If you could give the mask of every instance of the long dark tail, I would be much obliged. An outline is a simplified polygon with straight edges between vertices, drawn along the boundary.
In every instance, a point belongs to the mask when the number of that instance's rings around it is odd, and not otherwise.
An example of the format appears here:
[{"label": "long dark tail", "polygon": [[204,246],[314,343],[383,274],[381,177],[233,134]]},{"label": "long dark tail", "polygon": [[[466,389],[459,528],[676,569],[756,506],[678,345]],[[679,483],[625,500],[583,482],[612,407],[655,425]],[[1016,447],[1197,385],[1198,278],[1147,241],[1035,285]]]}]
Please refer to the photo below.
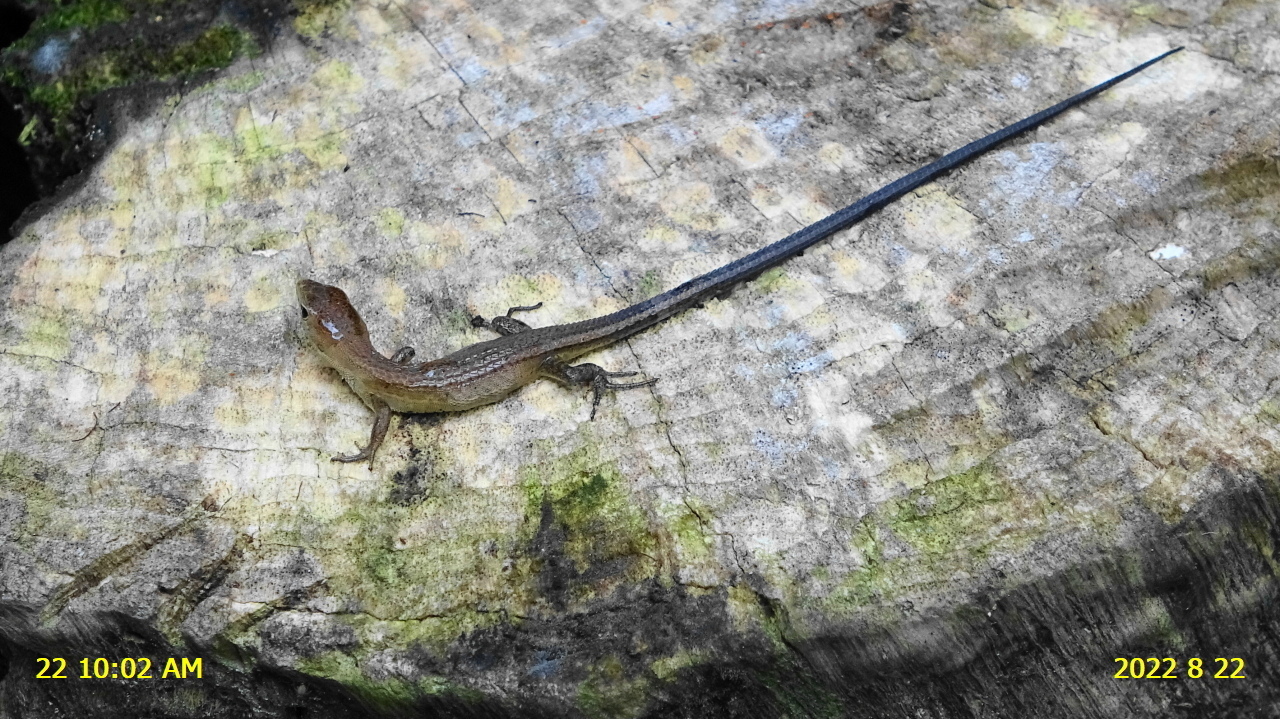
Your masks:
[{"label": "long dark tail", "polygon": [[[646,328],[698,302],[726,291],[734,285],[779,264],[839,231],[847,228],[896,199],[994,147],[1010,138],[1044,123],[1182,49],[1178,47],[1052,106],[968,144],[901,178],[888,184],[833,214],[755,252],[670,290],[608,316],[581,323],[585,325],[599,324],[611,327],[610,340],[617,340]],[[629,319],[634,322],[623,334],[617,334],[617,323]],[[585,335],[591,330],[584,326]]]}]

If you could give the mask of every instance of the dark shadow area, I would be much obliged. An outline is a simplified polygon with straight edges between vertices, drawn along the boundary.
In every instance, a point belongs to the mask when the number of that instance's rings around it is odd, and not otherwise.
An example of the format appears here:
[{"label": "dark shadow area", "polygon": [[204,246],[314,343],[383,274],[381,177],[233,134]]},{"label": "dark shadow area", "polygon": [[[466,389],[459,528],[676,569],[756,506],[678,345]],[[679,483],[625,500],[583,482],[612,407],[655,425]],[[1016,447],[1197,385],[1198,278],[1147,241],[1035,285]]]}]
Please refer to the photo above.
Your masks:
[{"label": "dark shadow area", "polygon": [[[20,112],[8,96],[0,92],[0,244],[12,239],[11,228],[26,207],[35,202],[38,197],[24,150],[18,140],[24,126]],[[12,0],[0,0],[0,49],[7,47],[27,33],[34,19],[33,15]]]}]

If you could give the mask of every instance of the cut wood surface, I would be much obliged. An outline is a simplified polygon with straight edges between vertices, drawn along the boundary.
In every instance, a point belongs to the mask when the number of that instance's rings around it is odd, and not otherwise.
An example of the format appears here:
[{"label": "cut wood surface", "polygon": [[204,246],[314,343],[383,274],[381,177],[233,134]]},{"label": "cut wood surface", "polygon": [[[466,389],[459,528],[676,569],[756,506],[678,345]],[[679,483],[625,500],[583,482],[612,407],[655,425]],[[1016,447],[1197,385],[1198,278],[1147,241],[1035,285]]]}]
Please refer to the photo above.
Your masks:
[{"label": "cut wood surface", "polygon": [[[1280,193],[1280,9],[1267,2],[773,2],[477,3],[320,4],[259,56],[236,63],[213,82],[117,123],[114,144],[82,187],[37,218],[0,256],[0,657],[0,714],[80,716],[124,703],[166,717],[393,716],[430,707],[444,716],[1191,716],[1215,706],[1266,707],[1279,700],[1276,542],[1280,536],[1280,343],[1277,222]],[[589,319],[651,296],[786,235],[946,152],[1180,44],[1188,49],[1038,130],[980,158],[734,292],[585,359],[658,379],[654,386],[607,396],[593,422],[587,394],[541,381],[498,404],[452,415],[398,417],[372,467],[330,462],[367,441],[372,412],[298,340],[293,283],[302,276],[344,288],[385,354],[410,344],[424,360],[493,336],[468,320],[542,302],[520,318],[535,326]],[[38,656],[110,657],[202,657],[204,678],[182,682],[34,681]],[[1251,680],[1143,683],[1113,679],[1119,656],[1200,657],[1243,657]]]}]

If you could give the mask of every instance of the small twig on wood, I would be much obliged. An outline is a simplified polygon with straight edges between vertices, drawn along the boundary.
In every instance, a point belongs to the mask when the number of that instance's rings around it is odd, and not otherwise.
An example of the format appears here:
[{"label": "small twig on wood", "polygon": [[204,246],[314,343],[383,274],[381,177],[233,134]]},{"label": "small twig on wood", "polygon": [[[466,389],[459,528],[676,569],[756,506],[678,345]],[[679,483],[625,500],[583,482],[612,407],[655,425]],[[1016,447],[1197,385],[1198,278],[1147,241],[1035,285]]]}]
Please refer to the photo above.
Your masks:
[{"label": "small twig on wood", "polygon": [[[80,442],[87,438],[96,430],[100,429],[99,418],[96,412],[93,413],[94,419],[94,425],[81,437],[71,441],[76,442]],[[119,407],[121,403],[119,401],[108,410],[109,413]]]}]

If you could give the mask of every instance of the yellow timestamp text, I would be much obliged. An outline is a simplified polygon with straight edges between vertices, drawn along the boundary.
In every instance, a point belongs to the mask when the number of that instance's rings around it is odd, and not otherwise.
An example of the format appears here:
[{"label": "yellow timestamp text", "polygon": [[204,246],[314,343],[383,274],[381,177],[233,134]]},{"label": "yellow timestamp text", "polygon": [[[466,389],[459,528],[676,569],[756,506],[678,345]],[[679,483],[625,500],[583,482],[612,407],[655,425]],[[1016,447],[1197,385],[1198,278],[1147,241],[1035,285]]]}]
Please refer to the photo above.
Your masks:
[{"label": "yellow timestamp text", "polygon": [[1169,657],[1139,657],[1125,658],[1121,657],[1114,660],[1119,666],[1113,677],[1119,679],[1179,679],[1184,678],[1243,679],[1248,678],[1245,672],[1245,660],[1237,657],[1228,658],[1218,657],[1210,660],[1197,657],[1192,657],[1185,660],[1185,668],[1180,664],[1178,659]]},{"label": "yellow timestamp text", "polygon": [[68,671],[69,661],[60,657],[36,658],[37,665],[36,679],[177,679],[202,678],[203,668],[201,658],[167,658],[161,668],[158,662],[146,657],[111,659],[101,657],[79,659],[80,672]]}]

